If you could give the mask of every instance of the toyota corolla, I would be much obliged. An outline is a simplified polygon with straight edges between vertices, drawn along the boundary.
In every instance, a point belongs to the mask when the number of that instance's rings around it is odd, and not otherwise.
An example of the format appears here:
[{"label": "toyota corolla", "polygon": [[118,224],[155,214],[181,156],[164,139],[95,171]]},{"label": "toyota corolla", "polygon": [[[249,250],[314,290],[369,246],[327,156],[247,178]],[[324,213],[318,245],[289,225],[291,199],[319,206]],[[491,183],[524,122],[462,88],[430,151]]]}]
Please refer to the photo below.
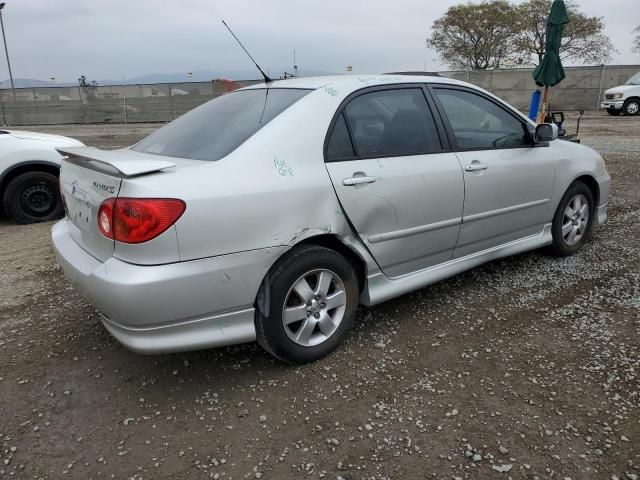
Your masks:
[{"label": "toyota corolla", "polygon": [[591,227],[605,222],[610,179],[600,155],[586,146],[559,140],[554,124],[537,125],[497,97],[470,84],[438,77],[376,75],[289,79],[256,85],[221,96],[187,113],[130,148],[108,151],[87,147],[59,148],[64,157],[60,177],[66,217],[52,228],[53,246],[66,276],[98,309],[105,327],[122,343],[137,352],[156,353],[198,349],[256,341],[277,358],[293,363],[311,362],[335,349],[353,325],[358,304],[373,305],[433,283],[496,258],[543,247],[560,256],[575,254],[586,243]]}]

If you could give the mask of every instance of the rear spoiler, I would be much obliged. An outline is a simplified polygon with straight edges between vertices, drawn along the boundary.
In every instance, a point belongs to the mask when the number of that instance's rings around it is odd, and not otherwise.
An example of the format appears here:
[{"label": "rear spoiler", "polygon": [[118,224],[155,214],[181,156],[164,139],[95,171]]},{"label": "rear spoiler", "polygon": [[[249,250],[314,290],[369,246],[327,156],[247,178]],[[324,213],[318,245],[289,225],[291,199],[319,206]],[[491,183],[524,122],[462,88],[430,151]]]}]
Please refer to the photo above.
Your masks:
[{"label": "rear spoiler", "polygon": [[55,149],[62,155],[70,159],[84,160],[90,162],[95,162],[106,165],[116,170],[124,177],[130,177],[163,170],[167,168],[176,167],[175,163],[157,158],[150,154],[145,154],[128,149],[108,150],[101,150],[94,147],[67,147]]}]

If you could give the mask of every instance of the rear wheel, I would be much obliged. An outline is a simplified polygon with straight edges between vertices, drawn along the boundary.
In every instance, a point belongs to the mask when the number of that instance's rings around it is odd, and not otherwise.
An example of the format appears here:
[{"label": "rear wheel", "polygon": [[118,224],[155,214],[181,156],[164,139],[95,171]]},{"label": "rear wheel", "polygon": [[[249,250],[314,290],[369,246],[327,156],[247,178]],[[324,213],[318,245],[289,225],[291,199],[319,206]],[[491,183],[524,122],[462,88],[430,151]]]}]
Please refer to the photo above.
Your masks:
[{"label": "rear wheel", "polygon": [[569,256],[578,252],[586,242],[592,226],[595,210],[595,205],[593,195],[589,187],[582,182],[578,181],[571,185],[565,193],[554,216],[552,227],[553,242],[551,247],[557,256]]},{"label": "rear wheel", "polygon": [[257,339],[261,346],[275,357],[288,363],[308,363],[319,359],[331,352],[338,346],[352,326],[355,318],[359,296],[358,282],[353,267],[345,258],[335,251],[320,246],[303,246],[295,250],[270,273],[261,291],[262,300],[256,320]]},{"label": "rear wheel", "polygon": [[637,115],[640,113],[640,100],[634,99],[630,99],[625,102],[623,106],[624,115],[630,116]]},{"label": "rear wheel", "polygon": [[616,109],[610,108],[606,110],[608,114],[614,116],[618,116],[621,112],[622,114],[622,110],[621,110]]},{"label": "rear wheel", "polygon": [[58,178],[50,173],[40,172],[28,172],[15,177],[6,187],[3,200],[6,214],[10,219],[19,224],[24,224],[48,221],[60,218],[64,211],[58,188]]}]

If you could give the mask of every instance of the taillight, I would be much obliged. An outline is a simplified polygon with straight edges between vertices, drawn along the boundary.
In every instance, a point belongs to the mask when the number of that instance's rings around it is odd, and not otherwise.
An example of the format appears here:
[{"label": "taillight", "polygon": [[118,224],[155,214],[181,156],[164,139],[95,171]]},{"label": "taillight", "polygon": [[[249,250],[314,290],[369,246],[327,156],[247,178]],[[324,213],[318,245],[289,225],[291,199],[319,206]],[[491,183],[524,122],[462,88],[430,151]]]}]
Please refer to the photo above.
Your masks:
[{"label": "taillight", "polygon": [[100,232],[105,236],[111,239],[114,239],[112,226],[113,220],[113,208],[116,198],[109,198],[102,203],[99,209],[97,221]]},{"label": "taillight", "polygon": [[182,200],[172,199],[124,198],[109,198],[102,203],[99,209],[97,219],[99,231],[108,238],[125,243],[140,243],[148,241],[160,235],[175,223],[185,211],[186,205]]}]

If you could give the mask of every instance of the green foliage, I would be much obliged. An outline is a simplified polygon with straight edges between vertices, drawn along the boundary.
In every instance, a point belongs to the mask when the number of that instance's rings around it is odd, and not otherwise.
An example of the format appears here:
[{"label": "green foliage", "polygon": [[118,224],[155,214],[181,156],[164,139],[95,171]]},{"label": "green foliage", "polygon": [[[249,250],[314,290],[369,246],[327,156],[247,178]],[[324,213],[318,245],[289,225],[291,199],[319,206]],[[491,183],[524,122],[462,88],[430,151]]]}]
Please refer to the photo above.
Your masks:
[{"label": "green foliage", "polygon": [[633,52],[640,53],[640,25],[634,29],[632,33],[636,34],[635,38],[634,38],[632,50]]},{"label": "green foliage", "polygon": [[470,3],[457,5],[449,8],[443,17],[435,21],[432,27],[432,35],[427,41],[427,46],[436,50],[444,61],[453,68],[481,70],[500,67],[505,61],[512,60],[516,53],[514,42],[516,32],[520,28],[514,13],[514,8],[506,0],[491,0],[476,4]]},{"label": "green foliage", "polygon": [[[435,21],[432,26],[432,34],[427,40],[427,46],[436,50],[444,62],[454,69],[467,69],[480,70],[521,65],[531,65],[539,63],[544,51],[546,23],[552,0],[528,0],[520,4],[512,4],[505,0],[486,0],[480,3],[471,3],[459,4],[448,9],[444,16]],[[575,3],[569,0],[566,4],[571,22],[565,27],[561,51],[562,60],[577,63],[601,63],[607,61],[614,50],[612,43],[604,33],[604,24],[601,17],[590,17],[581,12]]]},{"label": "green foliage", "polygon": [[[609,60],[611,53],[615,50],[608,36],[604,34],[604,25],[602,17],[588,16],[581,12],[577,4],[569,0],[566,5],[570,23],[565,26],[560,52],[562,61],[586,64],[603,63]],[[544,53],[546,22],[553,0],[529,0],[515,7],[515,13],[521,20],[522,28],[516,37],[515,44],[529,63],[539,64]]]}]

